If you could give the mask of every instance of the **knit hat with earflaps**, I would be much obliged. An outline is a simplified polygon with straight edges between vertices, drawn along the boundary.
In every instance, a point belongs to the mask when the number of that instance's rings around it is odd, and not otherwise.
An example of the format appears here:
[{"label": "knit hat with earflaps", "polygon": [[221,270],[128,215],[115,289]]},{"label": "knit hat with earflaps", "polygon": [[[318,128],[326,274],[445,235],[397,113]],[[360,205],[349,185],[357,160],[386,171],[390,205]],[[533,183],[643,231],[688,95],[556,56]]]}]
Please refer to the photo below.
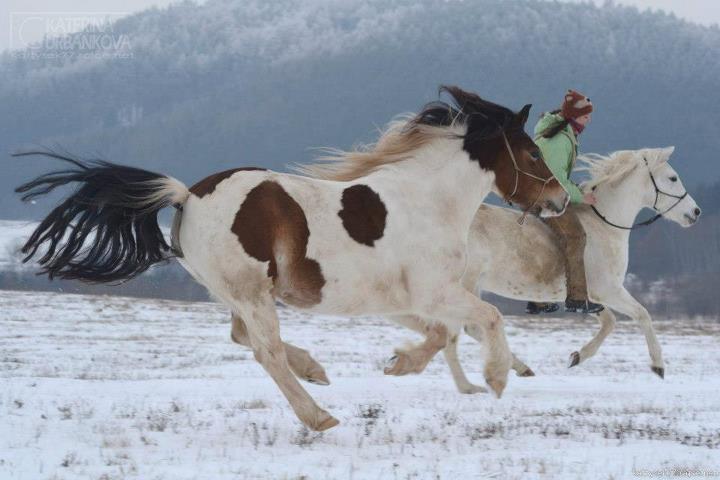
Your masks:
[{"label": "knit hat with earflaps", "polygon": [[561,115],[568,120],[572,120],[592,112],[593,110],[593,105],[589,98],[578,92],[570,89],[566,94],[561,109]]}]

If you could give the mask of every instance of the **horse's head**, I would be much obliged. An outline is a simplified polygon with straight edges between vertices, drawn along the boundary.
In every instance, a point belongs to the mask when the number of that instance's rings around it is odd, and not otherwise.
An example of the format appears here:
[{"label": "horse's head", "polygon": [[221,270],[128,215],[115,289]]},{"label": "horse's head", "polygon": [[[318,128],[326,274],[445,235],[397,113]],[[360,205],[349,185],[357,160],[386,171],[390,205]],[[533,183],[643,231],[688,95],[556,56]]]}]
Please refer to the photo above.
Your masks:
[{"label": "horse's head", "polygon": [[[665,217],[685,227],[693,225],[699,218],[701,211],[694,199],[687,192],[677,173],[668,162],[675,147],[619,151],[606,156],[592,154],[583,156],[581,160],[587,165],[584,169],[590,173],[591,179],[584,184],[584,190],[590,188],[596,193],[599,202],[615,201],[618,209],[629,210],[647,208],[653,209],[658,217]],[[603,212],[611,216],[613,212]]]},{"label": "horse's head", "polygon": [[570,198],[564,188],[554,177],[542,158],[538,147],[525,132],[524,128],[527,121],[531,105],[527,105],[518,112],[514,112],[504,107],[482,99],[476,95],[456,87],[441,87],[446,92],[452,96],[459,110],[458,116],[464,119],[467,129],[464,140],[464,148],[472,159],[478,162],[481,168],[493,171],[495,175],[495,192],[504,199],[543,216],[555,216],[563,212]]},{"label": "horse's head", "polygon": [[495,146],[498,150],[499,159],[496,163],[495,168],[497,193],[507,201],[517,204],[522,208],[539,214],[543,217],[556,216],[564,211],[569,201],[568,193],[555,177],[547,166],[538,147],[526,133],[524,128],[527,120],[531,105],[526,105],[514,118]]},{"label": "horse's head", "polygon": [[637,160],[640,165],[639,172],[643,170],[642,165],[647,167],[643,183],[643,206],[653,209],[664,217],[677,223],[684,227],[688,227],[696,223],[702,211],[693,198],[687,192],[678,174],[668,162],[674,150],[673,146],[664,148],[638,150],[638,154],[642,156],[642,160]]}]

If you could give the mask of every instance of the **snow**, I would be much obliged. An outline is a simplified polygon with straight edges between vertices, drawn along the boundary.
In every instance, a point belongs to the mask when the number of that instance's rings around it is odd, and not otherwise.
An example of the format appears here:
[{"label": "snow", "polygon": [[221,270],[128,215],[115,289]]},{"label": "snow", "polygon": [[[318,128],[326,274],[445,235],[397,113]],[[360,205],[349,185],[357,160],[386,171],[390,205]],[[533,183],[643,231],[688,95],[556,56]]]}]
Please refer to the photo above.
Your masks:
[{"label": "snow", "polygon": [[0,271],[14,271],[21,270],[23,266],[21,259],[20,249],[37,225],[37,223],[25,221],[0,220]]},{"label": "snow", "polygon": [[[720,350],[718,346],[720,323],[701,319],[655,320],[668,365],[664,382],[650,372],[644,339],[636,324],[621,320],[596,357],[570,370],[566,367],[567,355],[588,340],[598,327],[591,318],[574,321],[549,318],[506,318],[510,346],[539,376],[532,378],[511,377],[506,393],[500,401],[486,394],[468,396],[457,393],[440,354],[422,375],[397,378],[382,375],[382,367],[392,348],[418,336],[376,317],[345,318],[309,315],[281,308],[283,339],[308,349],[326,368],[331,386],[304,385],[320,404],[340,420],[340,426],[323,433],[310,432],[300,425],[282,396],[248,350],[229,341],[229,316],[221,305],[128,298],[0,291],[0,479],[181,479],[304,478],[320,479],[493,478],[547,478],[624,479],[676,467],[720,474]],[[472,380],[481,382],[481,357],[478,345],[465,336],[460,343],[461,360]]]}]

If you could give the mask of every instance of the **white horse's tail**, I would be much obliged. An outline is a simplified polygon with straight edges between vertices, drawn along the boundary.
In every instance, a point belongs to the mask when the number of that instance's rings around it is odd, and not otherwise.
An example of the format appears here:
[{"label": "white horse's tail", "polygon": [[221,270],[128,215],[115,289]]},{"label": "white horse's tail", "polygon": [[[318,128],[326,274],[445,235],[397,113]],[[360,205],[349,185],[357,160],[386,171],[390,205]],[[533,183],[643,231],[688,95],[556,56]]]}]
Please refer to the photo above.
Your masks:
[{"label": "white horse's tail", "polygon": [[42,175],[16,189],[25,202],[44,195],[63,185],[75,184],[77,189],[45,217],[22,248],[27,263],[42,247],[43,255],[38,261],[50,278],[74,279],[94,283],[118,282],[133,278],[155,264],[173,257],[172,249],[166,242],[157,220],[158,213],[162,208],[172,205],[179,207],[187,200],[190,192],[186,186],[174,178],[140,169],[101,161],[86,162],[50,151],[23,152],[16,156],[43,155],[70,163],[73,167]]}]

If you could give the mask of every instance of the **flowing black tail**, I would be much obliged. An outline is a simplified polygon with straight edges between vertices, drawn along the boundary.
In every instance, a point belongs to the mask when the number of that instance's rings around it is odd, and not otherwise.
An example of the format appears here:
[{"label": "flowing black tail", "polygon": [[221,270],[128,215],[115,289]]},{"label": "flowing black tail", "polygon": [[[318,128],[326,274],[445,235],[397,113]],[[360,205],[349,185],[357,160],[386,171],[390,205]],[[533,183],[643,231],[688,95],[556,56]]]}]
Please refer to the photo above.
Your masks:
[{"label": "flowing black tail", "polygon": [[42,272],[52,278],[74,279],[92,283],[118,282],[133,278],[155,264],[171,257],[171,248],[164,239],[157,220],[158,211],[169,205],[182,205],[189,193],[185,185],[171,177],[136,168],[118,165],[100,160],[84,161],[50,151],[19,152],[13,156],[43,155],[70,163],[72,167],[42,175],[16,189],[24,202],[46,194],[61,186],[76,183],[78,188],[50,213],[39,225],[22,248],[25,263],[39,252],[43,255],[38,261],[43,267]]}]

